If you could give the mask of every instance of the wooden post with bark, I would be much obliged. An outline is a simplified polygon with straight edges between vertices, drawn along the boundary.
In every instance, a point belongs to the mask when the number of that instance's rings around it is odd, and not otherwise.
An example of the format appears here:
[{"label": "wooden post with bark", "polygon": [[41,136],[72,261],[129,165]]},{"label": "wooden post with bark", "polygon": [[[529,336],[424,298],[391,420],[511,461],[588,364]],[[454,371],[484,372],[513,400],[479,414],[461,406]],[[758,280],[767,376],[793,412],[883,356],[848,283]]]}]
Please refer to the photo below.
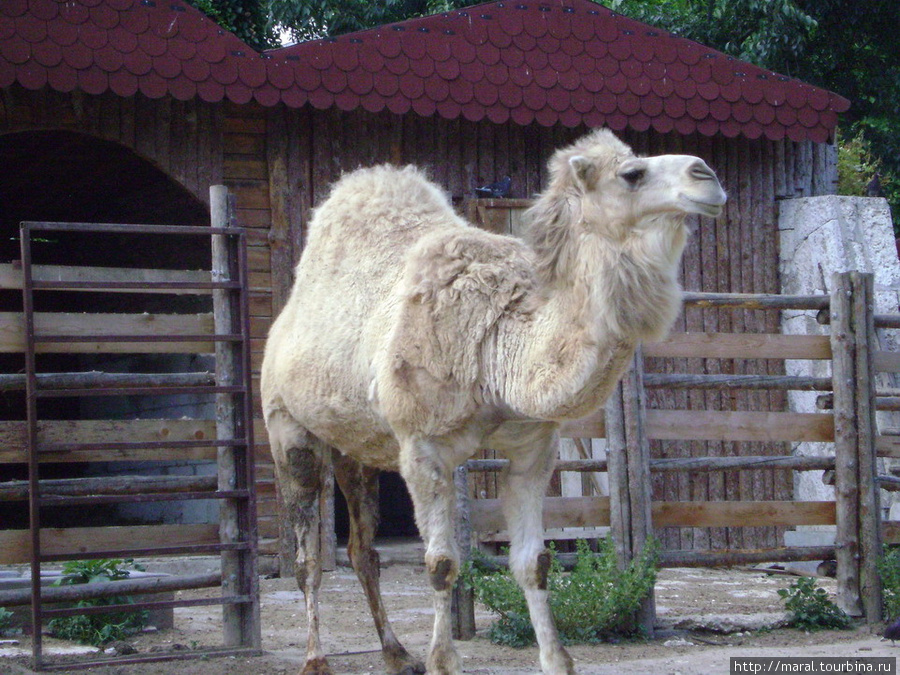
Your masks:
[{"label": "wooden post with bark", "polygon": [[[610,398],[606,408],[606,424],[608,448],[608,466],[610,485],[610,523],[619,566],[623,568],[642,553],[652,532],[650,462],[649,440],[646,434],[646,402],[643,380],[642,352],[639,347],[628,370]],[[653,635],[655,620],[655,601],[652,593],[643,602],[636,619],[648,637]]]},{"label": "wooden post with bark", "polygon": [[[258,577],[256,571],[256,543],[255,515],[247,512],[256,505],[251,501],[224,498],[221,503],[219,518],[220,543],[237,545],[236,550],[226,550],[221,555],[222,595],[226,597],[243,596],[244,601],[223,605],[224,643],[226,647],[261,647],[261,627],[258,602],[248,602],[246,598],[258,597]],[[245,462],[253,462],[252,445],[248,442],[242,449],[235,443],[219,445],[217,452],[218,489],[222,491],[245,489],[252,495],[255,485],[243,485],[242,477],[247,475]],[[216,428],[218,441],[233,441],[251,436],[241,408],[231,393],[216,394]],[[213,290],[213,310],[215,333],[220,336],[242,334],[242,304],[233,289],[221,288]],[[244,383],[242,343],[229,340],[217,340],[215,348],[216,364],[216,385],[226,387]],[[237,250],[229,235],[217,234],[212,237],[212,281],[217,282],[239,281]],[[210,187],[210,206],[212,227],[226,229],[235,226],[235,204],[226,187],[219,185]]]},{"label": "wooden post with bark", "polygon": [[869,624],[882,619],[882,592],[876,565],[881,552],[881,535],[875,441],[876,434],[874,390],[874,308],[873,275],[847,271],[833,275],[830,316],[833,372],[835,445],[836,552],[838,593],[838,604],[851,616],[864,616]]},{"label": "wooden post with bark", "polygon": [[[460,555],[460,566],[471,558],[472,536],[471,515],[469,502],[468,479],[468,471],[465,464],[456,468],[454,476],[457,498],[456,529],[456,540]],[[474,591],[458,580],[453,592],[452,600],[453,634],[454,639],[467,640],[474,638],[476,629],[474,611]]]}]

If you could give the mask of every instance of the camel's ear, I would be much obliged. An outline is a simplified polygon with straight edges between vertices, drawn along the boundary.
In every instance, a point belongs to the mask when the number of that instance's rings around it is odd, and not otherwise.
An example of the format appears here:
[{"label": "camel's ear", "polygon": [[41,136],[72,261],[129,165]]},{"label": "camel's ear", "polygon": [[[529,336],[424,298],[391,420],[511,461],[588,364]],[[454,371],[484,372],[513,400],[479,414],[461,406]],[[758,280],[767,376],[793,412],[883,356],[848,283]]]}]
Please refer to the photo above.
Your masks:
[{"label": "camel's ear", "polygon": [[568,160],[576,179],[579,184],[586,189],[590,189],[595,180],[595,164],[588,158],[581,155],[575,155]]}]

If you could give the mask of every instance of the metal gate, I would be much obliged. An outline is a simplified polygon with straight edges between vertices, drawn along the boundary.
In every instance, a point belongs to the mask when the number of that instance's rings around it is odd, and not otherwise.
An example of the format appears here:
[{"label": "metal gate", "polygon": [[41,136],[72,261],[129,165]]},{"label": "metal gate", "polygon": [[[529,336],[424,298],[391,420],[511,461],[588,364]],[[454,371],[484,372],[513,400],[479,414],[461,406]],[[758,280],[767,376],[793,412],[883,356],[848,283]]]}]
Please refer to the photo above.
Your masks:
[{"label": "metal gate", "polygon": [[[260,636],[248,294],[245,232],[233,226],[233,203],[223,187],[211,188],[213,227],[32,222],[21,223],[21,278],[23,303],[28,476],[26,489],[28,506],[31,580],[30,593],[33,667],[37,670],[60,670],[96,666],[109,661],[47,662],[42,645],[42,627],[46,620],[78,614],[209,605],[223,605],[223,646],[209,649],[115,658],[115,664],[260,652]],[[112,429],[103,438],[59,438],[41,416],[44,409],[62,399],[114,396],[169,396],[200,395],[215,401],[215,420],[205,420],[211,429],[186,436],[160,434],[143,437],[123,422],[118,438]],[[78,507],[125,503],[181,501],[210,499],[219,504],[218,525],[190,529],[183,537],[142,541],[131,538],[81,542],[74,548],[52,543],[41,519],[46,507]],[[65,330],[45,323],[36,307],[44,293],[123,293],[212,295],[213,319],[211,330],[143,330],[139,320],[131,332],[119,326]],[[96,236],[199,238],[210,242],[211,269],[207,271],[117,270],[121,274],[111,274],[98,267],[59,267],[51,274],[34,259],[34,240],[62,233]],[[166,344],[196,345],[198,351],[215,350],[215,373],[63,373],[41,372],[39,355],[57,345],[132,345],[138,350]],[[115,588],[41,587],[41,564],[79,559],[175,556],[190,554],[221,554],[221,573],[119,582],[100,585]],[[64,455],[85,456],[91,453],[119,453],[136,457],[144,453],[194,457],[204,450],[216,461],[218,475],[149,477],[135,476],[122,480],[95,478],[45,479],[41,466]],[[145,594],[203,588],[222,589],[202,597],[143,600],[135,603],[92,607],[47,607],[48,603],[136,593]],[[17,486],[5,482],[7,492]]]}]

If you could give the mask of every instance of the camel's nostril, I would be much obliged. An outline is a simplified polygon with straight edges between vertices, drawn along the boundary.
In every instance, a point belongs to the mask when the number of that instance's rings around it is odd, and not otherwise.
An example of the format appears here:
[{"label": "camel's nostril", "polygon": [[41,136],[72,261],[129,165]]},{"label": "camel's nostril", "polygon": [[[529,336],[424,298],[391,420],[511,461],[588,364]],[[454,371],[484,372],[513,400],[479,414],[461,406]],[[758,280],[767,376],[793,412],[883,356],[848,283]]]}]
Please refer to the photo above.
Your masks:
[{"label": "camel's nostril", "polygon": [[699,162],[692,165],[689,170],[690,176],[697,180],[716,180],[715,173],[704,163]]}]

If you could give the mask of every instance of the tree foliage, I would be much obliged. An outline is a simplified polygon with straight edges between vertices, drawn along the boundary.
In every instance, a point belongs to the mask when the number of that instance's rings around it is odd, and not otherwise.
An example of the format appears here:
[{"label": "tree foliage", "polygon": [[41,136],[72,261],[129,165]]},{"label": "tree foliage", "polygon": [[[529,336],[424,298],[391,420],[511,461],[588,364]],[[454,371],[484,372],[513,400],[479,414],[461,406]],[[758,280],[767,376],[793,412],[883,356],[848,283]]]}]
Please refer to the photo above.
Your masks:
[{"label": "tree foliage", "polygon": [[261,51],[278,45],[273,24],[270,20],[269,5],[269,0],[186,0],[191,4],[201,10],[222,27],[230,31],[247,44],[255,49]]},{"label": "tree foliage", "polygon": [[378,3],[367,0],[270,0],[271,21],[287,30],[295,41],[300,41],[353,32],[415,17],[428,15],[475,4],[481,0],[382,0]]},{"label": "tree foliage", "polygon": [[[871,171],[881,168],[881,190],[891,203],[896,217],[900,212],[900,59],[900,3],[895,0],[610,0],[609,6],[619,12],[689,38],[765,68],[791,76],[838,93],[851,101],[851,109],[842,117],[844,141],[868,148],[874,160]],[[867,185],[871,174],[859,178]]]}]

